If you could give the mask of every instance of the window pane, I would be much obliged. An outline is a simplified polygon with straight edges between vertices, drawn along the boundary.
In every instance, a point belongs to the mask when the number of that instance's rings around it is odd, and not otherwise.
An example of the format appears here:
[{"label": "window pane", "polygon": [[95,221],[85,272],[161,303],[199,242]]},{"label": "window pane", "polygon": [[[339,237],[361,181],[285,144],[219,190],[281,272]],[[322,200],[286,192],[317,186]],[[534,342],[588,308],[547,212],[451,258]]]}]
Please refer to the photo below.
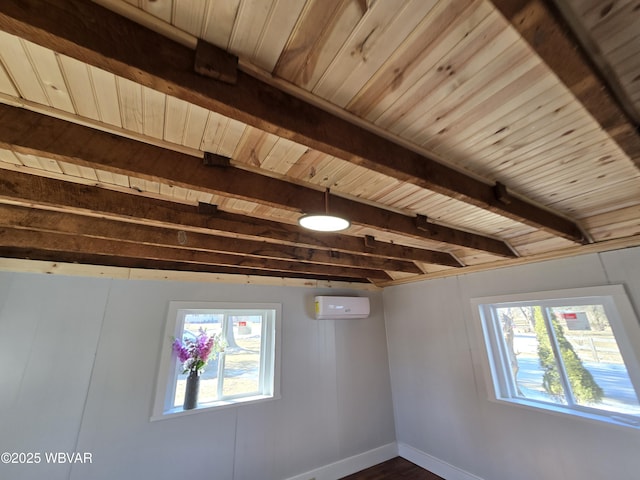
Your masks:
[{"label": "window pane", "polygon": [[[190,313],[185,315],[183,334],[183,340],[190,339],[194,341],[202,328],[207,335],[220,334],[222,330],[222,325],[223,315],[212,313]],[[215,359],[209,361],[200,377],[199,393],[198,398],[200,403],[205,403],[217,400],[218,368],[218,357]],[[186,384],[186,380],[187,374],[182,373],[182,365],[178,363],[179,374],[178,372],[174,403],[174,407],[183,406]]]},{"label": "window pane", "polygon": [[600,304],[593,305],[565,306],[551,308],[554,327],[575,401],[579,405],[594,407],[614,412],[636,414],[640,414],[640,405],[630,379],[604,307]]},{"label": "window pane", "polygon": [[[200,367],[199,386],[197,400],[194,410],[213,409],[239,403],[250,403],[279,397],[279,337],[281,305],[273,303],[174,302],[170,302],[165,329],[165,340],[170,347],[162,350],[152,420],[182,412],[188,375],[182,373],[185,365],[189,368]],[[215,336],[207,364],[203,364],[200,357],[209,351],[209,344],[202,343],[205,339],[199,336],[201,332],[210,337]],[[191,344],[200,339],[199,345]],[[176,338],[183,342],[175,343]]]},{"label": "window pane", "polygon": [[540,307],[519,306],[517,307],[501,307],[496,309],[504,343],[504,348],[506,359],[513,384],[514,391],[513,396],[523,398],[548,402],[563,405],[567,404],[555,357],[552,350],[545,322]]},{"label": "window pane", "polygon": [[228,345],[225,350],[224,367],[224,378],[222,390],[223,397],[260,393],[260,366],[262,338],[262,315],[228,316],[227,333],[226,339]]}]

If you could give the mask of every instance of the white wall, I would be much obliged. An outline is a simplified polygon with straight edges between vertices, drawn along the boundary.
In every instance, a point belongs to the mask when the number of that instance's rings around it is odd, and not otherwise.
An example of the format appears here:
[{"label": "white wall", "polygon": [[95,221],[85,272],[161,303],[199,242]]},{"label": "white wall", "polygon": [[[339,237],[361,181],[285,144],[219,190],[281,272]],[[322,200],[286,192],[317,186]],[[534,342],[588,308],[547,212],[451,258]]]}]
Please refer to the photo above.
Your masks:
[{"label": "white wall", "polygon": [[482,478],[488,480],[534,480],[637,479],[640,471],[640,431],[567,416],[561,416],[490,401],[481,363],[483,359],[471,313],[470,299],[474,297],[608,284],[625,284],[637,313],[640,308],[640,248],[636,248],[428,281],[389,288],[383,291],[397,438],[401,453],[407,453],[417,461],[448,474],[447,478]]},{"label": "white wall", "polygon": [[[0,452],[90,452],[94,463],[86,465],[29,465],[0,465],[0,479],[86,480],[203,478],[221,480],[284,479],[395,442],[381,293],[365,292],[372,299],[372,315],[369,319],[342,321],[316,321],[311,318],[314,294],[365,293],[285,287],[118,280],[0,272]],[[151,406],[167,308],[170,300],[279,302],[283,304],[281,400],[150,422]]]}]

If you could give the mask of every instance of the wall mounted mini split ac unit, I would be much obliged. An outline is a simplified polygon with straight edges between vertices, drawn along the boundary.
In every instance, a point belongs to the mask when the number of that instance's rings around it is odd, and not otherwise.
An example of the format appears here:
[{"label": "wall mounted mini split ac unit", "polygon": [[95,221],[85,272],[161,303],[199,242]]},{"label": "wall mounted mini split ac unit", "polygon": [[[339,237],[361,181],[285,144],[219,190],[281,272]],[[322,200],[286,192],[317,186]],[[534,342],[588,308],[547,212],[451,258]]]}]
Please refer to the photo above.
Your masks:
[{"label": "wall mounted mini split ac unit", "polygon": [[354,297],[332,296],[315,296],[315,313],[316,319],[346,319],[367,318],[370,313],[370,303],[368,297]]}]

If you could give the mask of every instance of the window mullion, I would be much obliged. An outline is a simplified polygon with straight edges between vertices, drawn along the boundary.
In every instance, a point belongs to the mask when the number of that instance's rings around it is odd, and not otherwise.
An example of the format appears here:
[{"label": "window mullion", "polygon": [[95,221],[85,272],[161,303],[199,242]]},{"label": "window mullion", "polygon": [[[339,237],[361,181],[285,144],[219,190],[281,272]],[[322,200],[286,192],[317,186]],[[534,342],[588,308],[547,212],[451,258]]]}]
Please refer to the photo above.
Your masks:
[{"label": "window mullion", "polygon": [[518,396],[517,391],[516,380],[513,376],[506,344],[502,331],[501,322],[496,308],[492,306],[490,314],[493,336],[497,348],[497,352],[498,359],[496,367],[499,366],[500,372],[499,387],[503,395],[506,393],[510,399]]},{"label": "window mullion", "polygon": [[266,359],[268,352],[266,352],[265,347],[267,340],[267,320],[266,316],[263,311],[260,315],[261,319],[261,343],[260,348],[261,353],[259,367],[259,383],[258,387],[260,392],[264,392],[265,374]]},{"label": "window mullion", "polygon": [[[182,365],[176,357],[172,357],[172,363],[174,374],[168,386],[165,399],[165,409],[169,409],[173,408],[176,393],[177,379],[182,369]],[[184,312],[179,312],[173,334],[172,338],[182,338],[182,333],[184,328],[185,316]]]},{"label": "window mullion", "polygon": [[550,344],[555,357],[558,370],[565,393],[565,397],[568,405],[572,407],[576,405],[575,399],[573,394],[565,367],[560,347],[557,341],[557,337],[549,313],[549,308],[545,306],[541,307],[542,313],[550,340]]},{"label": "window mullion", "polygon": [[[218,368],[217,397],[219,400],[223,398],[223,394],[224,374],[225,367],[226,353],[220,352],[218,355]],[[223,339],[227,339],[228,312],[224,312],[221,333]]]}]

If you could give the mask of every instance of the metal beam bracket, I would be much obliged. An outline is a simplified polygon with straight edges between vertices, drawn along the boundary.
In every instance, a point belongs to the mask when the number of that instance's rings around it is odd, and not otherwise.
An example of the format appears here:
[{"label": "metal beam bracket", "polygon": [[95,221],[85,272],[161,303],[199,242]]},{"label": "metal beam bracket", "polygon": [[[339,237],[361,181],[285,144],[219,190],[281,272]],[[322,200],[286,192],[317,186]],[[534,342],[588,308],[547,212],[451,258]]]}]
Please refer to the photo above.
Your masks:
[{"label": "metal beam bracket", "polygon": [[430,228],[428,220],[428,217],[425,215],[417,214],[415,220],[416,229],[430,233]]},{"label": "metal beam bracket", "polygon": [[497,181],[493,187],[492,187],[495,199],[499,202],[503,204],[507,205],[511,203],[511,198],[509,194],[505,185]]},{"label": "metal beam bracket", "polygon": [[199,74],[204,76],[230,84],[236,84],[238,72],[238,57],[223,50],[201,39],[198,39],[195,54],[194,71]]},{"label": "metal beam bracket", "polygon": [[364,240],[364,244],[365,248],[370,249],[371,249],[375,248],[375,242],[376,244],[375,237],[371,235],[365,235]]},{"label": "metal beam bracket", "polygon": [[231,158],[209,152],[204,152],[203,163],[205,166],[212,167],[231,167],[231,162],[230,164]]},{"label": "metal beam bracket", "polygon": [[203,202],[199,202],[198,205],[198,213],[203,214],[215,215],[218,211],[218,206],[214,204],[211,204]]}]

